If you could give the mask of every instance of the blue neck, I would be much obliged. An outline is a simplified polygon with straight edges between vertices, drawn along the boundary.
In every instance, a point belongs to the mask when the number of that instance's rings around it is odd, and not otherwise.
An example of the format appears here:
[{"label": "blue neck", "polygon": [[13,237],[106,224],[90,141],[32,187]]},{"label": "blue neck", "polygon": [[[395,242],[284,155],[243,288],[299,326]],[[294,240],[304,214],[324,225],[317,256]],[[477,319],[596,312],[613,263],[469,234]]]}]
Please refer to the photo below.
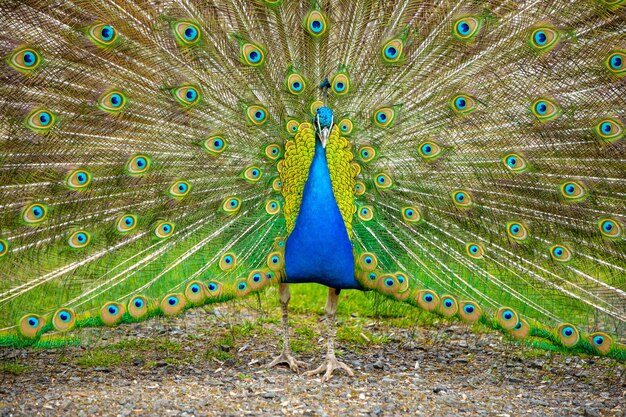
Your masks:
[{"label": "blue neck", "polygon": [[287,278],[285,282],[292,283],[312,282],[340,289],[350,289],[361,288],[354,276],[354,259],[352,245],[335,199],[332,188],[325,150],[317,139],[316,142],[315,154],[311,164],[307,181],[304,188],[302,201],[293,231],[286,241],[285,264]]}]

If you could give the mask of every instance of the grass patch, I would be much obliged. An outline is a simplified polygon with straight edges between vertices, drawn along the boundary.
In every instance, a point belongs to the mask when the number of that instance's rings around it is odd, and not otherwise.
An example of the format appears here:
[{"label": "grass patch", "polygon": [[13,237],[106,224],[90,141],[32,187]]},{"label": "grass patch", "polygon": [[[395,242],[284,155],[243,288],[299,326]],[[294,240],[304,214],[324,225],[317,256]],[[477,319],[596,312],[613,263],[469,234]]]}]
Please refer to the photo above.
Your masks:
[{"label": "grass patch", "polygon": [[94,367],[107,367],[120,364],[126,360],[125,356],[118,353],[108,352],[104,350],[97,349],[92,351],[81,357],[77,359],[76,364],[80,366],[85,368]]},{"label": "grass patch", "polygon": [[16,375],[20,375],[25,373],[29,371],[31,367],[24,365],[22,365],[16,361],[14,362],[2,362],[2,372],[6,374]]}]

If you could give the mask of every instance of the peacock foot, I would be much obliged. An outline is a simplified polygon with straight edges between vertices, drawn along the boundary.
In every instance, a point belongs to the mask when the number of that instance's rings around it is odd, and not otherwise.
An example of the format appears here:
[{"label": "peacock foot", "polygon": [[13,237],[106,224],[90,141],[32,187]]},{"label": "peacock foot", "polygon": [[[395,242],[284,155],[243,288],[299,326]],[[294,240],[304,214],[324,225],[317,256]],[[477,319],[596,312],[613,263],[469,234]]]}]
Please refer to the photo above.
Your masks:
[{"label": "peacock foot", "polygon": [[308,364],[304,362],[296,360],[289,351],[284,351],[270,363],[264,366],[267,368],[271,368],[279,364],[283,364],[285,363],[289,365],[290,369],[296,373],[299,373],[299,367],[308,368]]},{"label": "peacock foot", "polygon": [[344,363],[337,360],[335,356],[328,356],[325,362],[320,365],[317,369],[305,372],[304,375],[309,376],[315,375],[319,374],[324,373],[321,379],[322,382],[325,382],[331,379],[334,371],[338,369],[342,369],[346,371],[350,376],[354,376],[352,369]]}]

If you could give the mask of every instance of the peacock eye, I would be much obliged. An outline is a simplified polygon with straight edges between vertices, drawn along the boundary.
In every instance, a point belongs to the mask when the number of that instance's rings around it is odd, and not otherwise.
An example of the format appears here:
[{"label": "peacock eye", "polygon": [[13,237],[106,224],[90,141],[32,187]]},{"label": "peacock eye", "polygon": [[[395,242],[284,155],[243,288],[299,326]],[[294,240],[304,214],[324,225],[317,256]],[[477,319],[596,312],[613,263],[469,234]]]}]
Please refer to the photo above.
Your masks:
[{"label": "peacock eye", "polygon": [[451,101],[451,106],[454,111],[458,114],[468,114],[475,110],[476,108],[475,100],[471,97],[464,94],[460,94],[453,97]]},{"label": "peacock eye", "polygon": [[556,261],[561,262],[566,262],[572,259],[572,254],[570,250],[566,247],[562,245],[553,245],[550,249],[550,254],[552,258]]},{"label": "peacock eye", "polygon": [[237,213],[240,209],[241,204],[240,203],[240,199],[236,197],[228,197],[223,201],[222,208],[227,214],[233,214]]},{"label": "peacock eye", "polygon": [[39,66],[41,62],[41,58],[39,54],[34,49],[28,48],[18,48],[11,54],[8,62],[14,69],[20,71],[24,73],[29,73],[35,69]]},{"label": "peacock eye", "polygon": [[33,225],[43,222],[47,216],[47,208],[44,204],[34,203],[24,208],[22,212],[22,218],[25,223]]},{"label": "peacock eye", "polygon": [[436,158],[441,155],[442,149],[439,144],[433,141],[425,141],[419,146],[418,151],[421,157],[427,160],[431,160]]},{"label": "peacock eye", "polygon": [[227,271],[233,269],[236,265],[236,258],[234,254],[232,253],[226,253],[221,256],[219,263],[220,269],[224,270],[222,271]]},{"label": "peacock eye", "polygon": [[290,136],[294,136],[298,131],[299,126],[299,122],[296,120],[292,119],[287,121],[285,127],[287,132]]},{"label": "peacock eye", "polygon": [[378,110],[374,113],[374,120],[375,124],[381,127],[385,127],[390,126],[395,119],[395,109],[387,107],[386,108],[382,108]]},{"label": "peacock eye", "polygon": [[274,160],[275,160],[282,156],[282,151],[281,147],[277,144],[271,144],[266,146],[264,150],[265,154],[269,159]]},{"label": "peacock eye", "polygon": [[503,162],[506,168],[513,172],[521,172],[525,170],[527,166],[525,159],[521,155],[517,154],[508,154],[503,158]]},{"label": "peacock eye", "polygon": [[364,146],[360,148],[359,152],[359,156],[362,161],[367,163],[368,162],[372,161],[375,157],[376,156],[376,152],[374,148],[370,146]]},{"label": "peacock eye", "polygon": [[484,254],[484,250],[480,244],[476,243],[469,243],[467,244],[466,245],[466,253],[471,257],[475,259],[479,259],[483,258]]},{"label": "peacock eye", "polygon": [[141,175],[146,173],[149,169],[151,165],[151,159],[144,155],[137,155],[131,158],[130,158],[126,165],[125,169],[127,174],[132,175]]},{"label": "peacock eye", "polygon": [[454,203],[457,207],[464,208],[470,207],[473,203],[473,199],[469,192],[461,190],[456,191],[452,193],[452,198]]},{"label": "peacock eye", "polygon": [[125,214],[121,216],[117,219],[116,227],[117,231],[121,233],[126,233],[133,230],[136,226],[137,221],[137,217],[132,214]]},{"label": "peacock eye", "polygon": [[533,47],[534,48],[539,51],[545,51],[549,50],[555,46],[559,39],[560,35],[558,31],[553,28],[549,27],[540,27],[533,30],[530,37],[530,42]]},{"label": "peacock eye", "polygon": [[192,45],[197,43],[201,38],[200,32],[200,28],[196,24],[188,22],[178,22],[174,24],[174,33],[178,41],[183,45]]},{"label": "peacock eye", "polygon": [[606,61],[606,65],[610,71],[620,76],[626,74],[626,62],[625,64],[626,56],[626,51],[616,51],[609,54],[609,55]]},{"label": "peacock eye", "polygon": [[268,214],[272,215],[277,214],[280,210],[280,204],[275,200],[269,200],[266,204],[265,209]]},{"label": "peacock eye", "polygon": [[622,227],[620,223],[613,219],[601,219],[599,222],[599,228],[602,235],[609,238],[618,238],[622,236]]},{"label": "peacock eye", "polygon": [[213,135],[208,138],[202,142],[202,146],[209,154],[213,155],[217,155],[221,153],[225,149],[227,144],[225,140],[222,136],[218,135]]},{"label": "peacock eye", "polygon": [[173,223],[166,221],[160,221],[156,223],[153,229],[153,233],[157,238],[162,239],[169,237],[173,234],[175,230],[175,226]]},{"label": "peacock eye", "polygon": [[606,141],[613,142],[620,139],[624,137],[625,131],[624,127],[618,120],[612,119],[604,119],[597,124],[595,128],[595,132],[597,136]]},{"label": "peacock eye", "polygon": [[0,239],[0,257],[2,257],[6,255],[8,253],[9,249],[9,245],[7,241],[5,240]]},{"label": "peacock eye", "polygon": [[89,28],[87,33],[89,38],[92,42],[98,46],[106,47],[112,45],[118,38],[117,31],[110,25],[102,23],[98,24],[94,24]]},{"label": "peacock eye", "polygon": [[256,166],[250,166],[244,170],[242,174],[241,173],[242,178],[251,183],[255,183],[259,181],[262,175],[262,173],[260,169]]},{"label": "peacock eye", "polygon": [[100,109],[106,112],[112,113],[116,113],[122,110],[125,106],[127,102],[127,98],[125,94],[118,90],[114,90],[103,94],[99,99],[97,105]]},{"label": "peacock eye", "polygon": [[70,308],[64,308],[57,311],[53,316],[52,322],[55,328],[59,331],[65,331],[70,329],[73,325],[75,321],[75,314]]},{"label": "peacock eye", "polygon": [[92,178],[90,173],[82,169],[79,169],[72,171],[68,174],[66,178],[65,185],[69,188],[73,190],[81,190],[86,188],[90,183]]},{"label": "peacock eye", "polygon": [[352,132],[353,128],[353,124],[351,120],[347,118],[343,119],[339,122],[339,127],[342,134],[348,135]]},{"label": "peacock eye", "polygon": [[521,241],[525,240],[528,236],[528,232],[526,228],[522,223],[518,222],[511,222],[507,224],[507,234],[512,238],[516,240]]},{"label": "peacock eye", "polygon": [[586,196],[586,190],[582,184],[574,181],[568,181],[560,185],[560,190],[562,195],[568,200],[579,200]]},{"label": "peacock eye", "polygon": [[29,114],[26,120],[26,126],[32,130],[39,133],[45,133],[49,131],[51,127],[55,124],[56,120],[55,115],[51,112],[47,110],[35,110]]},{"label": "peacock eye", "polygon": [[365,184],[362,182],[359,181],[355,183],[355,195],[360,196],[364,194],[366,190]]},{"label": "peacock eye", "polygon": [[532,105],[532,111],[536,118],[541,122],[545,122],[557,118],[561,113],[561,108],[555,101],[543,98],[535,101]]},{"label": "peacock eye", "polygon": [[243,62],[248,65],[257,67],[263,64],[265,57],[265,55],[261,48],[257,45],[252,43],[246,43],[241,46],[241,53],[243,57]]},{"label": "peacock eye", "polygon": [[394,63],[399,61],[402,55],[403,47],[403,41],[399,38],[395,38],[397,39],[392,39],[385,43],[382,48],[382,53],[383,61],[389,63]]},{"label": "peacock eye", "polygon": [[381,173],[376,175],[375,180],[375,184],[378,189],[387,189],[391,187],[393,183],[391,178],[388,174],[384,173]]},{"label": "peacock eye", "polygon": [[264,106],[258,105],[253,105],[248,107],[247,112],[248,119],[255,125],[260,125],[264,124],[267,120],[267,110]]},{"label": "peacock eye", "polygon": [[345,95],[349,92],[350,82],[348,77],[346,73],[341,73],[334,76],[331,82],[331,86],[333,93],[339,96]]},{"label": "peacock eye", "polygon": [[321,12],[317,11],[311,11],[307,17],[306,23],[306,27],[309,34],[315,37],[319,37],[325,34],[327,30],[327,24],[325,16]]},{"label": "peacock eye", "polygon": [[420,210],[416,207],[404,207],[402,210],[402,217],[404,222],[410,224],[419,222],[421,219],[421,214]]},{"label": "peacock eye", "polygon": [[362,206],[358,211],[358,216],[361,220],[365,221],[369,221],[373,219],[374,212],[372,206]]},{"label": "peacock eye", "polygon": [[91,235],[87,231],[83,230],[78,230],[80,231],[76,231],[70,235],[67,242],[70,247],[75,249],[82,248],[86,246],[90,243],[91,239]]},{"label": "peacock eye", "polygon": [[468,16],[456,20],[454,23],[454,35],[459,39],[464,40],[468,40],[473,38],[476,36],[482,25],[481,20],[475,17]]},{"label": "peacock eye", "polygon": [[168,190],[168,194],[172,197],[177,198],[181,198],[185,196],[190,192],[191,188],[190,184],[187,181],[181,180],[175,182],[170,186]]},{"label": "peacock eye", "polygon": [[300,95],[305,89],[306,83],[304,79],[300,74],[296,73],[291,73],[288,77],[286,82],[288,91],[292,94],[296,95]]},{"label": "peacock eye", "polygon": [[184,106],[192,106],[196,104],[200,101],[201,96],[200,91],[197,87],[189,85],[183,85],[172,90],[172,93],[178,102]]}]

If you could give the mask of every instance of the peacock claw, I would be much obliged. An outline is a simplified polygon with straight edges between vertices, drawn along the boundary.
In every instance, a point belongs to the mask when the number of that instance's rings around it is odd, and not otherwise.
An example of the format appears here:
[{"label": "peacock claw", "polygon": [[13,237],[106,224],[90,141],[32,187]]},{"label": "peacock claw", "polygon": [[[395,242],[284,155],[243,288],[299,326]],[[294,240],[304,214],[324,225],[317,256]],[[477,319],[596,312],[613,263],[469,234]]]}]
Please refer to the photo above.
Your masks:
[{"label": "peacock claw", "polygon": [[290,352],[284,351],[270,363],[264,366],[266,368],[271,368],[279,364],[285,363],[289,365],[290,369],[296,373],[299,373],[299,367],[308,368],[308,364],[304,362],[295,359]]},{"label": "peacock claw", "polygon": [[333,372],[338,369],[342,369],[346,371],[350,376],[354,376],[352,369],[344,363],[337,360],[333,355],[332,357],[328,357],[324,363],[314,370],[308,371],[303,374],[306,376],[310,376],[319,374],[324,373],[321,379],[322,382],[326,382],[330,380],[333,376]]}]

